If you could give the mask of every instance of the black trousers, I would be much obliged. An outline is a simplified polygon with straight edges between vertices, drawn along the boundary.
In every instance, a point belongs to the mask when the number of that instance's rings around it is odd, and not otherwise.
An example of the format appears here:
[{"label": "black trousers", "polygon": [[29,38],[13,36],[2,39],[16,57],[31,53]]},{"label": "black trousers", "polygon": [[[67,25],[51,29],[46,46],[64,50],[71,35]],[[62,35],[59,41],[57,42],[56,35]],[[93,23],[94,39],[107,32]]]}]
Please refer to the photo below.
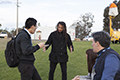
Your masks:
[{"label": "black trousers", "polygon": [[18,69],[21,74],[21,80],[41,80],[41,78],[33,64],[29,64],[21,63],[18,65]]},{"label": "black trousers", "polygon": [[[62,80],[67,80],[67,62],[63,62],[65,63],[60,63],[62,75]],[[53,79],[54,77],[54,72],[56,68],[56,65],[59,63],[55,63],[50,61],[50,67],[49,76],[49,80],[55,80]]]}]

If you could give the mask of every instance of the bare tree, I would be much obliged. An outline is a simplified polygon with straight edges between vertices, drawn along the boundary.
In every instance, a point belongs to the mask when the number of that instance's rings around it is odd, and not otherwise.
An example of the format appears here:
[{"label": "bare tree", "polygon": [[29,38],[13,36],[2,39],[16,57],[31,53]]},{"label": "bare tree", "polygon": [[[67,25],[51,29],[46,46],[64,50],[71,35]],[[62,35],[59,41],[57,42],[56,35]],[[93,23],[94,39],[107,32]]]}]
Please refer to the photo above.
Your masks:
[{"label": "bare tree", "polygon": [[83,15],[81,14],[79,18],[77,18],[79,19],[75,21],[71,26],[72,27],[74,27],[76,32],[76,38],[80,38],[82,40],[85,36],[89,35],[90,31],[91,33],[91,27],[93,26],[94,20],[93,22],[94,15],[91,14],[93,13],[86,13]]}]

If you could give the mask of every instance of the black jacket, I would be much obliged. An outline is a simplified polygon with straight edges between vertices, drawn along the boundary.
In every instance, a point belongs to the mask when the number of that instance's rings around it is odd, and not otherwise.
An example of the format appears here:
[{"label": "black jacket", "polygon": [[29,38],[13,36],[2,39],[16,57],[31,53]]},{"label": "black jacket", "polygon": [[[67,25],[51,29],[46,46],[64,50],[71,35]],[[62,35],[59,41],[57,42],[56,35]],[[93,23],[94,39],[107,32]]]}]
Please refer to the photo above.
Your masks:
[{"label": "black jacket", "polygon": [[65,35],[62,33],[57,32],[59,31],[55,31],[51,33],[46,43],[44,44],[49,44],[48,48],[47,46],[46,49],[47,50],[48,49],[50,45],[52,45],[52,48],[49,56],[49,60],[53,62],[67,62],[68,60],[67,50],[67,46],[68,46],[69,50],[71,45],[73,49],[73,45],[70,37],[68,33],[67,36],[67,41],[65,41]]},{"label": "black jacket", "polygon": [[19,31],[21,32],[17,34],[19,35],[17,36],[15,44],[17,45],[15,45],[16,49],[16,53],[19,55],[20,59],[20,62],[25,63],[33,63],[35,59],[33,52],[34,52],[40,48],[38,45],[34,46],[32,46],[30,34],[29,36],[28,32],[23,29],[24,30]]}]

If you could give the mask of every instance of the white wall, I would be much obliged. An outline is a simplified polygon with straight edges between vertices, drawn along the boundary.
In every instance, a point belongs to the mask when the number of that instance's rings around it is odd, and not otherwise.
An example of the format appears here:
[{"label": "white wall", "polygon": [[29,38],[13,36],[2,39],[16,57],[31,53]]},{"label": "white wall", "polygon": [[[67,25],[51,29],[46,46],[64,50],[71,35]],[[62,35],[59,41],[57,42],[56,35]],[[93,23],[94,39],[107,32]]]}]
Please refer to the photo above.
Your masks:
[{"label": "white wall", "polygon": [[[39,40],[39,37],[37,36],[41,35],[41,40],[47,40],[51,32],[55,31],[56,30],[55,27],[39,27],[37,28],[35,34],[31,35],[32,39],[36,39]],[[69,28],[68,27],[67,32],[70,36],[73,41],[75,38],[75,30],[71,28]],[[39,29],[42,33],[38,34],[36,34],[36,33]]]},{"label": "white wall", "polygon": [[75,38],[75,29],[71,28],[68,28],[67,34],[68,33],[73,41]]}]

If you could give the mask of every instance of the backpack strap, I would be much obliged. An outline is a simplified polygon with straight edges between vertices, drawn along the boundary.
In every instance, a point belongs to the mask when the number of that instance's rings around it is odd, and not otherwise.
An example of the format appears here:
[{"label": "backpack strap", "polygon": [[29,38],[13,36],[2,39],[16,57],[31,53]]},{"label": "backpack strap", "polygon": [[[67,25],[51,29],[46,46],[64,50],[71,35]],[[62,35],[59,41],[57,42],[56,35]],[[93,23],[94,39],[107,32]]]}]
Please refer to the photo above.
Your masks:
[{"label": "backpack strap", "polygon": [[13,36],[12,39],[12,40],[17,38],[18,36],[21,32],[20,32],[15,36],[17,37]]}]

